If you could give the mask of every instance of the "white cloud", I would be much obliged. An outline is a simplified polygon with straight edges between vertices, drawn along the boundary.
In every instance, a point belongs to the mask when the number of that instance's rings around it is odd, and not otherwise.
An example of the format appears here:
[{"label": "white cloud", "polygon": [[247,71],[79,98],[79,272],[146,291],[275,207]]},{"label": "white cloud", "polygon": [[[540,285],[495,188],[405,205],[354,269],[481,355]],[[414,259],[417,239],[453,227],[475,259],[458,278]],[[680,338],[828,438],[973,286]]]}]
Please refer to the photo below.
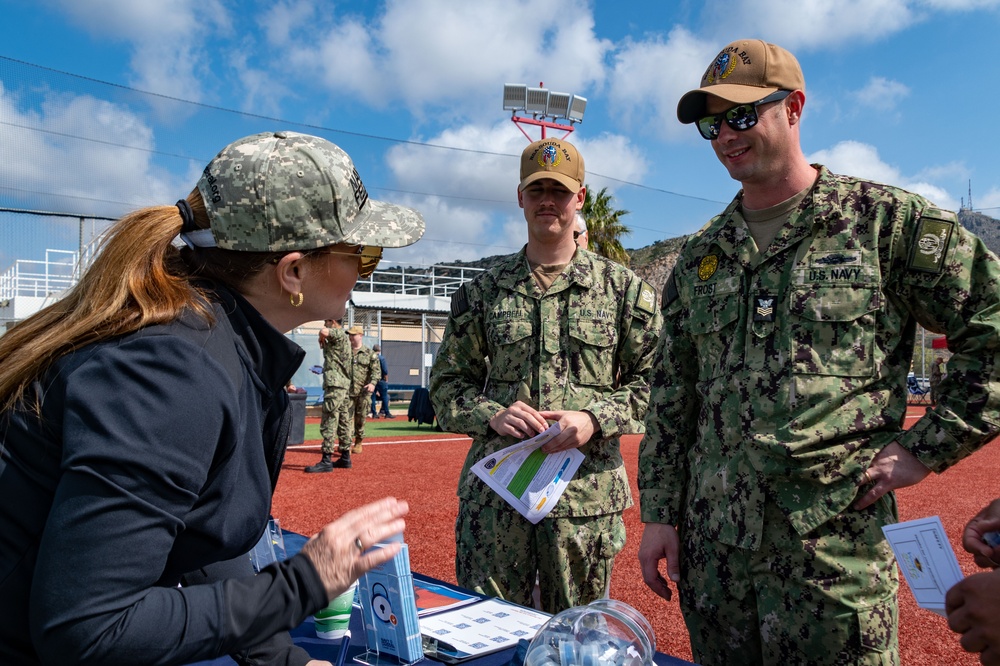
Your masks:
[{"label": "white cloud", "polygon": [[484,0],[473,3],[456,3],[449,0],[399,0],[385,5],[384,13],[370,19],[327,12],[324,27],[298,25],[299,32],[308,35],[303,46],[289,41],[290,57],[297,67],[316,72],[323,85],[339,94],[360,95],[367,103],[382,108],[401,101],[418,115],[427,109],[465,117],[499,108],[503,83],[543,83],[551,89],[576,93],[604,79],[603,57],[612,44],[595,36],[593,14],[582,1]]},{"label": "white cloud", "polygon": [[[419,251],[449,259],[511,253],[527,242],[523,218],[517,205],[516,190],[519,178],[519,157],[528,141],[506,120],[490,126],[469,125],[445,131],[438,136],[424,139],[427,143],[464,149],[470,152],[447,150],[412,144],[400,144],[389,150],[386,161],[400,189],[409,192],[432,192],[444,198],[410,195],[408,203],[424,213],[427,224],[426,241],[417,244]],[[587,184],[598,189],[606,186],[613,193],[618,183],[595,175],[600,174],[631,182],[641,181],[648,168],[648,161],[639,147],[623,136],[606,134],[593,138],[569,138],[584,156],[587,173]],[[447,252],[434,250],[434,246],[447,247]]]},{"label": "white cloud", "polygon": [[126,42],[132,47],[131,66],[134,74],[130,82],[135,87],[178,98],[197,101],[202,99],[202,79],[208,70],[207,56],[201,46],[212,30],[224,33],[231,28],[229,16],[220,0],[160,0],[156,2],[144,2],[133,0],[48,0],[72,20],[96,36]]},{"label": "white cloud", "polygon": [[898,168],[888,164],[881,159],[876,148],[870,145],[854,141],[843,141],[830,148],[818,151],[806,157],[810,162],[823,164],[833,172],[855,176],[898,187],[924,196],[936,205],[944,208],[957,210],[960,202],[954,199],[945,189],[918,176],[909,176],[902,174]]},{"label": "white cloud", "polygon": [[608,96],[612,109],[620,114],[627,125],[661,138],[676,138],[682,136],[693,136],[689,128],[681,124],[676,117],[677,102],[684,93],[699,86],[701,77],[710,60],[717,52],[719,45],[701,40],[683,28],[678,27],[671,30],[665,41],[657,37],[644,41],[627,41],[615,55]]},{"label": "white cloud", "polygon": [[[435,197],[408,197],[398,202],[418,209],[424,217],[426,224],[425,234],[419,242],[409,247],[386,251],[387,266],[394,262],[423,266],[454,261],[467,261],[498,254],[508,254],[518,249],[524,241],[516,242],[505,234],[492,231],[495,226],[487,210],[480,207],[461,205]],[[523,218],[520,223],[522,236],[526,235]]]},{"label": "white cloud", "polygon": [[899,102],[910,94],[910,88],[902,83],[881,77],[871,77],[865,87],[851,94],[860,105],[880,111],[889,111],[895,109]]},{"label": "white cloud", "polygon": [[1000,218],[1000,188],[994,187],[981,195],[973,191],[973,200],[974,210],[983,212],[983,213],[995,218]]},{"label": "white cloud", "polygon": [[176,200],[178,192],[186,193],[191,181],[183,182],[152,167],[150,151],[154,148],[153,132],[140,118],[123,107],[87,96],[50,95],[37,111],[21,111],[15,98],[0,87],[0,115],[10,126],[4,131],[4,141],[0,143],[0,182],[11,184],[12,192],[26,207],[115,217],[137,206]]},{"label": "white cloud", "polygon": [[910,0],[841,0],[837,3],[826,0],[759,0],[751,4],[735,4],[721,0],[707,0],[702,18],[723,44],[732,40],[734,35],[759,37],[792,50],[817,50],[833,45],[873,42],[904,29],[916,21]]}]

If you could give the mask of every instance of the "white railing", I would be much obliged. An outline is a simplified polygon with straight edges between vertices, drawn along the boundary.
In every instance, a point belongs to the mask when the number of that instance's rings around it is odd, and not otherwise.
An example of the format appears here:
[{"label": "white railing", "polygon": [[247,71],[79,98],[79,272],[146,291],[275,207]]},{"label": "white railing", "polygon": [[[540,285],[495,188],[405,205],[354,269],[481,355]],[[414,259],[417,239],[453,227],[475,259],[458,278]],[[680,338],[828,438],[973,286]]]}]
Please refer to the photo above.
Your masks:
[{"label": "white railing", "polygon": [[485,269],[443,265],[436,265],[429,267],[418,268],[396,267],[376,271],[369,277],[358,281],[355,287],[355,292],[382,293],[393,293],[411,295],[448,297],[463,283],[470,280]]},{"label": "white railing", "polygon": [[[375,271],[370,277],[358,281],[354,291],[374,293],[392,293],[419,296],[433,296],[448,297],[463,283],[473,278],[485,269],[459,266],[437,265],[428,267],[396,267]],[[65,291],[76,284],[79,274],[78,252],[48,249],[44,261],[18,259],[13,266],[0,276],[0,299],[7,299],[19,296],[48,296]],[[93,246],[89,245],[85,248],[84,269],[92,258]]]},{"label": "white railing", "polygon": [[78,252],[46,249],[44,261],[18,259],[10,269],[0,275],[0,299],[9,299],[17,297],[46,297],[61,293],[76,284],[77,278],[76,272],[78,256]]}]

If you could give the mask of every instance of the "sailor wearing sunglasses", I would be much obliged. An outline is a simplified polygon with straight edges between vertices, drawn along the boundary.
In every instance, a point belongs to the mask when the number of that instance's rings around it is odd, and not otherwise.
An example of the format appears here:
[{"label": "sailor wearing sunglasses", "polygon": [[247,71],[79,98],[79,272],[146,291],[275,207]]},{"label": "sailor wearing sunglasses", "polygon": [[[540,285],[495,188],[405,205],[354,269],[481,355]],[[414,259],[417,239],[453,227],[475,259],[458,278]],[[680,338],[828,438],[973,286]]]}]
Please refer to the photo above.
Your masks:
[{"label": "sailor wearing sunglasses", "polygon": [[[898,664],[897,611],[898,572],[880,527],[898,521],[894,490],[915,484],[963,459],[997,434],[1000,346],[1000,263],[981,241],[960,226],[956,215],[901,189],[836,174],[805,159],[798,134],[806,98],[803,74],[795,57],[783,48],[757,40],[740,40],[727,45],[710,64],[698,88],[681,97],[677,112],[680,122],[695,125],[741,190],[726,209],[686,242],[662,296],[664,328],[651,379],[651,399],[639,461],[641,516],[646,525],[639,553],[645,583],[666,600],[673,594],[657,566],[666,559],[665,577],[676,583],[696,662],[703,664]],[[917,324],[947,336],[953,356],[938,404],[905,433],[906,383]]]}]

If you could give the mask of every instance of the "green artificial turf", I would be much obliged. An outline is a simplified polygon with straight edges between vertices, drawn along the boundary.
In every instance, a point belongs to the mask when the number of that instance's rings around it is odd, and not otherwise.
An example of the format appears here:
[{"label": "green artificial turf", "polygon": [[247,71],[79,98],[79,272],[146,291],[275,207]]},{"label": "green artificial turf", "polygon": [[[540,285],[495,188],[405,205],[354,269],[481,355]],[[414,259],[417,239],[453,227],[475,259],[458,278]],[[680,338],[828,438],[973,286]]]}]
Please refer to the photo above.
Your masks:
[{"label": "green artificial turf", "polygon": [[[425,435],[439,431],[436,424],[419,424],[398,418],[393,420],[380,419],[376,420],[367,419],[365,427],[365,438],[388,437],[404,437],[416,435]],[[305,430],[305,440],[322,440],[319,423],[306,423]]]}]

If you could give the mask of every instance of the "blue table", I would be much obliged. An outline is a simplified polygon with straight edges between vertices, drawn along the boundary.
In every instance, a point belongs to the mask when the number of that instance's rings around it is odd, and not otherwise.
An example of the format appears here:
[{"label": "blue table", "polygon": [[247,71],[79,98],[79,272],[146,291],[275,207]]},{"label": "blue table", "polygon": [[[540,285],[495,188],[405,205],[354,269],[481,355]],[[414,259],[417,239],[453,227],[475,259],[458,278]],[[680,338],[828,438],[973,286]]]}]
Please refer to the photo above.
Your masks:
[{"label": "blue table", "polygon": [[[290,633],[295,643],[306,650],[311,656],[335,663],[339,652],[340,641],[331,641],[317,638],[313,620],[310,616]],[[348,651],[346,664],[353,664],[353,658],[366,653],[364,624],[359,610],[355,607],[351,620],[352,639]],[[507,666],[516,648],[512,647],[508,649],[463,662],[469,666]],[[297,553],[306,540],[305,536],[285,531],[284,535],[286,552],[290,555]],[[654,663],[660,666],[693,666],[688,662],[659,652],[654,655]],[[234,662],[227,656],[212,661],[202,662],[191,666],[234,666]],[[415,573],[415,578],[454,588],[468,594],[475,594],[455,585]],[[426,658],[418,663],[422,666],[444,663],[431,658]]]}]

